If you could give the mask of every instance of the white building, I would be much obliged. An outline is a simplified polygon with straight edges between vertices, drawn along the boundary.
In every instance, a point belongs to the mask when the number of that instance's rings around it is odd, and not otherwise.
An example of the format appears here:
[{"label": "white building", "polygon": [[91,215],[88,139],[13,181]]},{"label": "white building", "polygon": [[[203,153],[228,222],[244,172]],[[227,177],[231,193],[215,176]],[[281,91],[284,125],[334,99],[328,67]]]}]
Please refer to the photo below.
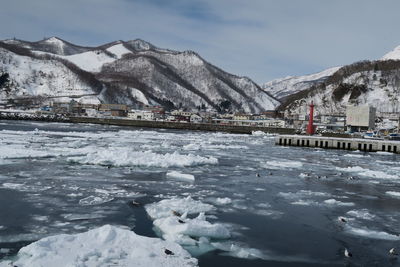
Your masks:
[{"label": "white building", "polygon": [[364,106],[347,106],[346,113],[346,124],[349,130],[361,131],[362,130],[374,129],[375,127],[376,108],[366,105]]},{"label": "white building", "polygon": [[203,118],[196,114],[194,114],[190,116],[190,122],[193,123],[201,123],[203,120]]},{"label": "white building", "polygon": [[155,118],[153,113],[149,111],[139,110],[132,110],[128,112],[128,118],[134,120],[154,120]]}]

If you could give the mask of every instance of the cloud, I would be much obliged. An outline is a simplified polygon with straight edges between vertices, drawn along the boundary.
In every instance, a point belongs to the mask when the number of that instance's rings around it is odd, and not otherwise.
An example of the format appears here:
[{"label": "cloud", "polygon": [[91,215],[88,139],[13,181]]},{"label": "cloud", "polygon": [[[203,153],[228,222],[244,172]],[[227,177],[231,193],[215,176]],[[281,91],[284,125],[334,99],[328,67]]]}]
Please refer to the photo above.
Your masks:
[{"label": "cloud", "polygon": [[0,39],[15,37],[32,41],[51,36],[58,36],[71,42],[83,45],[98,45],[120,39],[126,40],[140,38],[150,42],[157,46],[179,50],[194,50],[210,62],[232,73],[248,76],[258,82],[264,82],[274,78],[290,75],[298,75],[316,72],[329,67],[351,63],[358,60],[379,58],[389,50],[400,44],[400,36],[395,35],[397,28],[397,11],[400,7],[400,2],[393,0],[376,1],[372,0],[334,1],[306,0],[292,1],[254,0],[250,1],[236,0],[169,0],[35,0],[13,0],[2,4],[0,11],[0,25],[7,25],[0,28]]}]

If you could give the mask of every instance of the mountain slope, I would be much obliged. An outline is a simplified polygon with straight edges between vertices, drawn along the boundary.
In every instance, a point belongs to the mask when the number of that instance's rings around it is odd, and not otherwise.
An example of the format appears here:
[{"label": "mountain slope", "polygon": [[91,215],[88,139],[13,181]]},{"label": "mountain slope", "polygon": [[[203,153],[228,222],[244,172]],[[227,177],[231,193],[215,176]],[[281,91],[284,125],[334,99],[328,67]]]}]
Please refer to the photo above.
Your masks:
[{"label": "mountain slope", "polygon": [[316,105],[316,113],[322,114],[333,113],[344,113],[347,105],[358,105],[369,104],[377,108],[379,112],[400,112],[400,61],[394,60],[379,60],[377,61],[363,61],[342,67],[331,76],[327,78],[325,82],[289,96],[285,100],[279,109],[293,113],[306,113],[308,104],[313,100]]},{"label": "mountain slope", "polygon": [[[140,39],[125,42],[119,41],[96,47],[83,47],[69,43],[58,38],[53,37],[39,42],[29,42],[18,40],[7,40],[0,43],[3,52],[0,57],[0,75],[7,73],[11,81],[8,85],[8,93],[0,94],[2,98],[10,98],[21,95],[48,96],[67,95],[67,88],[98,95],[97,100],[104,102],[135,104],[139,103],[150,104],[161,104],[168,108],[177,107],[191,109],[201,107],[211,108],[219,110],[223,107],[235,111],[241,111],[257,113],[262,111],[274,109],[280,103],[248,78],[236,76],[225,72],[209,63],[192,51],[181,52],[159,48]],[[40,69],[54,70],[50,74],[48,71],[40,82],[35,78]],[[26,69],[25,74],[21,76],[15,66],[22,67]],[[46,89],[41,89],[42,84],[46,84]],[[73,74],[65,74],[66,69]],[[44,77],[51,77],[47,82]],[[26,57],[21,61],[20,56]]]},{"label": "mountain slope", "polygon": [[333,67],[318,73],[313,74],[309,75],[299,76],[291,76],[283,78],[273,80],[262,85],[263,89],[271,94],[278,99],[284,100],[284,98],[288,96],[309,88],[313,86],[317,85],[323,82],[341,67]]}]

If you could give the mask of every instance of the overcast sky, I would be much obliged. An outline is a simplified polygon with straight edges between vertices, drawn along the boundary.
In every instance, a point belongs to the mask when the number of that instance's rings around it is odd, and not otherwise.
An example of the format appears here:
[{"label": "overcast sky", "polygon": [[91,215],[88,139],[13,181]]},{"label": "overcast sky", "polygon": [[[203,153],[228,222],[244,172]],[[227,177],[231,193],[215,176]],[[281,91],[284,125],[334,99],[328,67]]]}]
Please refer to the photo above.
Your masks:
[{"label": "overcast sky", "polygon": [[396,0],[2,0],[0,6],[0,39],[16,38],[35,42],[46,37],[56,36],[76,44],[95,46],[117,40],[143,39],[159,47],[177,50],[194,50],[211,63],[229,72],[243,76],[247,76],[259,83],[290,75],[302,75],[320,71],[327,68],[346,64],[365,59],[377,59],[400,44],[400,1]]}]

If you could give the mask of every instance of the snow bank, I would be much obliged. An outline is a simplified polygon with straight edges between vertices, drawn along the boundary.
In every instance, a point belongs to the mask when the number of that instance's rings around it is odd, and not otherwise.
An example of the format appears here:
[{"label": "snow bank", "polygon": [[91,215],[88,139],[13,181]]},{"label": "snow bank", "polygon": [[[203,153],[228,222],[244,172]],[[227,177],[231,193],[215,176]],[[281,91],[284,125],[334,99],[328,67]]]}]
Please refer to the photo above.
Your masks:
[{"label": "snow bank", "polygon": [[[63,234],[44,238],[25,247],[20,250],[15,261],[4,261],[0,263],[0,266],[109,266],[161,266],[165,267],[172,266],[197,266],[197,260],[191,257],[190,254],[177,244],[159,239],[140,236],[129,230],[123,229],[114,226],[106,225],[83,233],[71,235]],[[164,251],[166,249],[172,251],[175,255],[166,255]]]},{"label": "snow bank", "polygon": [[158,154],[151,151],[131,151],[124,148],[112,148],[108,149],[100,149],[96,151],[92,151],[85,155],[85,156],[69,157],[67,161],[85,164],[103,165],[122,166],[135,166],[158,167],[182,167],[203,165],[210,164],[217,164],[218,160],[213,157],[204,157],[192,154],[182,155],[176,152],[163,154]]},{"label": "snow bank", "polygon": [[171,172],[167,172],[166,176],[169,178],[180,179],[178,180],[194,181],[195,179],[194,175],[189,174],[185,174],[175,171],[169,171]]}]

